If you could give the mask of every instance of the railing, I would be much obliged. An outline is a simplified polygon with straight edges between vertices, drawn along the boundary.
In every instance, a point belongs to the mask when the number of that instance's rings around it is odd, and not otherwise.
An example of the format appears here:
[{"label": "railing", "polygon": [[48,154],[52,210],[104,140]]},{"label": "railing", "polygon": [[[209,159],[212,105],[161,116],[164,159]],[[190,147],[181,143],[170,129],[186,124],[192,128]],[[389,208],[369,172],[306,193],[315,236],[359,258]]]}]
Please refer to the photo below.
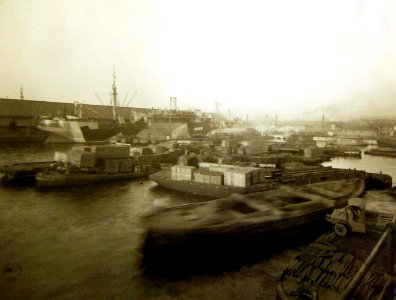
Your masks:
[{"label": "railing", "polygon": [[394,265],[395,265],[396,235],[396,214],[393,218],[391,223],[389,223],[387,228],[371,252],[368,257],[350,283],[347,287],[342,295],[341,299],[345,300],[352,299],[354,293],[373,264],[375,260],[382,252],[380,251],[386,243],[387,245],[387,251],[385,252],[387,256],[387,265],[386,267],[387,271],[385,275],[386,284],[385,284],[379,297],[379,299],[394,299],[395,293],[395,285],[396,281]]}]

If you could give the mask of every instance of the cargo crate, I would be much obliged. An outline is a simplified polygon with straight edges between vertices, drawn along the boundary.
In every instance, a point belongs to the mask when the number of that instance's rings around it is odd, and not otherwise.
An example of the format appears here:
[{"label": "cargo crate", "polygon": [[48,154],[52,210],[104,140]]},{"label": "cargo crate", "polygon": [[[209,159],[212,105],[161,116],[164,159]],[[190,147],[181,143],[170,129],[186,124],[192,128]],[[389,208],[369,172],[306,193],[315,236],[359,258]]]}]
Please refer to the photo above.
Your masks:
[{"label": "cargo crate", "polygon": [[111,174],[118,173],[119,173],[120,167],[120,161],[117,159],[106,159],[104,162],[105,169],[105,173]]},{"label": "cargo crate", "polygon": [[130,146],[128,145],[99,145],[97,146],[91,146],[91,151],[95,154],[97,159],[101,159],[120,158],[128,158],[130,155]]},{"label": "cargo crate", "polygon": [[126,172],[132,172],[133,166],[133,164],[132,159],[120,159],[119,162],[120,163],[119,172],[123,173]]},{"label": "cargo crate", "polygon": [[72,165],[81,168],[86,168],[95,167],[95,154],[90,152],[79,150],[69,150],[67,153],[67,162]]}]

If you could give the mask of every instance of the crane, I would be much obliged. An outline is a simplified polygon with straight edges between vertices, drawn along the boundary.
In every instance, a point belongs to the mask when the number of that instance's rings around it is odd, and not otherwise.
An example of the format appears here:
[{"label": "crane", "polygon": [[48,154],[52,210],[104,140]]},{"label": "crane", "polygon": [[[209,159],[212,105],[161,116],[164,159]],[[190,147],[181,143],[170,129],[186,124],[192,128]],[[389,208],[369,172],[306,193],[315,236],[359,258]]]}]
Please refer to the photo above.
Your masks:
[{"label": "crane", "polygon": [[137,93],[137,91],[135,91],[126,104],[125,107],[127,107],[132,100],[136,95]]}]

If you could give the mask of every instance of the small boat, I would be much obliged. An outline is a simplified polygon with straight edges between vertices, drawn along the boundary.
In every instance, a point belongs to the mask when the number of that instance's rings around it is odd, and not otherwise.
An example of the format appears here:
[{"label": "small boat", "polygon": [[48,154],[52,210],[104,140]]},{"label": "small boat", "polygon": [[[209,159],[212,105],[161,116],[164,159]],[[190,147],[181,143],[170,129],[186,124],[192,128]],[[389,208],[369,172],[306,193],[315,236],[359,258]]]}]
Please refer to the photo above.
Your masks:
[{"label": "small boat", "polygon": [[51,168],[55,161],[44,161],[40,162],[28,162],[12,163],[14,164],[0,166],[0,183],[14,183],[18,184],[23,183],[29,183],[34,182],[36,174],[44,171]]},{"label": "small boat", "polygon": [[375,148],[368,150],[367,150],[363,153],[370,155],[378,156],[391,157],[396,157],[396,148],[387,148],[377,147],[379,148]]},{"label": "small boat", "polygon": [[280,234],[287,234],[311,224],[316,221],[325,219],[326,214],[329,209],[343,206],[350,197],[356,197],[363,193],[365,187],[363,179],[349,179],[338,181],[317,183],[303,186],[282,186],[274,190],[243,195],[234,195],[225,198],[199,203],[193,203],[160,209],[147,215],[143,219],[143,226],[145,230],[145,241],[142,250],[144,256],[143,265],[157,262],[164,263],[167,255],[196,260],[200,257],[210,256],[216,254],[221,257],[233,252],[239,255],[244,251],[251,252],[255,250],[258,243],[269,247],[273,244],[274,238]]},{"label": "small boat", "polygon": [[42,187],[55,187],[78,186],[87,185],[106,182],[113,181],[128,180],[142,178],[147,177],[156,171],[150,168],[146,168],[140,170],[131,172],[113,173],[99,173],[83,171],[71,172],[61,172],[57,170],[46,171],[37,173],[35,178],[37,186]]}]

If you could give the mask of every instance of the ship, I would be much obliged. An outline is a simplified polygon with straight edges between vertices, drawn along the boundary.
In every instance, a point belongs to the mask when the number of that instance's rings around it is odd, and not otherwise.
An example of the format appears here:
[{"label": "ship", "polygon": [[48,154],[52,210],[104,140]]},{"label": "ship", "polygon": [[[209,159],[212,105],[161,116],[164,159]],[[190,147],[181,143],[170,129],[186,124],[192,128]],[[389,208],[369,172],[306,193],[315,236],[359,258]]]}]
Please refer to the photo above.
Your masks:
[{"label": "ship", "polygon": [[177,108],[176,103],[176,97],[171,97],[169,109],[153,109],[148,115],[148,124],[161,124],[168,123],[183,124],[187,124],[188,132],[191,139],[199,140],[204,139],[209,132],[214,129],[213,116],[198,109],[182,110]]},{"label": "ship", "polygon": [[[115,79],[116,77],[114,72],[113,76],[112,93],[112,119],[90,118],[83,118],[83,111],[84,105],[77,102],[75,104],[75,115],[67,115],[63,118],[55,117],[57,118],[42,117],[38,128],[43,131],[48,132],[49,136],[46,142],[53,143],[95,143],[102,142],[118,134],[126,134],[128,135],[135,134],[145,127],[146,124],[137,122],[126,124],[124,118],[117,115],[117,89]],[[99,113],[91,108],[89,109],[99,116]]]},{"label": "ship", "polygon": [[35,126],[25,125],[20,126],[15,123],[14,125],[6,126],[0,126],[0,144],[4,144],[17,143],[17,144],[24,143],[43,143],[48,139],[49,134],[40,130]]},{"label": "ship", "polygon": [[99,142],[104,141],[120,132],[113,124],[113,122],[104,121],[100,121],[96,119],[81,118],[73,116],[66,116],[66,118],[54,118],[42,117],[38,126],[38,129],[49,134],[47,141],[49,143],[76,143]]}]

